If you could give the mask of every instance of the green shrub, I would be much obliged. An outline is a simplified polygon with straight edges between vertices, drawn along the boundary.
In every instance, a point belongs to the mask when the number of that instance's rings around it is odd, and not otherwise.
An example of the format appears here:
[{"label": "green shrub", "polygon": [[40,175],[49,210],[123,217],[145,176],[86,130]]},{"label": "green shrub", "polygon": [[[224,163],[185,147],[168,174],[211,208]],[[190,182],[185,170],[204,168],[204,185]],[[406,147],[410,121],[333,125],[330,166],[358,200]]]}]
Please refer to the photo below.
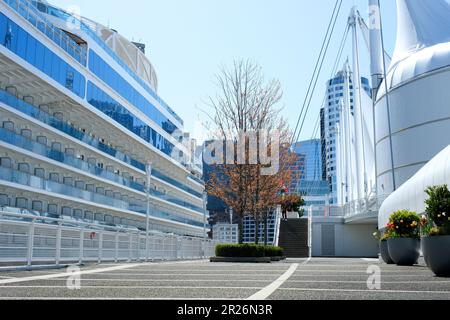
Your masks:
[{"label": "green shrub", "polygon": [[272,246],[267,246],[251,244],[244,244],[240,245],[230,244],[225,244],[221,245],[217,245],[215,251],[217,257],[249,257],[253,258],[262,257],[270,257],[283,256],[284,254],[283,249],[278,247]]},{"label": "green shrub", "polygon": [[284,251],[281,247],[271,246],[265,246],[265,256],[268,257],[280,257],[284,256]]},{"label": "green shrub", "polygon": [[434,234],[431,231],[431,229],[426,231],[425,233],[430,233],[430,235],[436,234],[436,230],[438,230],[439,234],[446,235],[450,234],[450,192],[447,185],[440,186],[436,186],[427,188],[426,192],[429,198],[425,201],[426,207],[426,211],[430,221],[429,226],[433,229],[434,225],[436,228]]},{"label": "green shrub", "polygon": [[421,219],[417,213],[406,210],[401,210],[392,214],[389,220],[388,228],[389,238],[418,238],[420,235],[420,223]]}]

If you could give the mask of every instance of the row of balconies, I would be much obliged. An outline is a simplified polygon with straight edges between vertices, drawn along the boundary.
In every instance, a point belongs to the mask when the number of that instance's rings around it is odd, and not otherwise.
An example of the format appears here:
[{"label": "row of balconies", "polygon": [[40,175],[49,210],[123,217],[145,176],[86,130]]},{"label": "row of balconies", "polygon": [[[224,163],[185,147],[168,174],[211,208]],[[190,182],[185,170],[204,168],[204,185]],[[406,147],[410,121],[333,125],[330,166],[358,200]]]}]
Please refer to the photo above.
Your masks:
[{"label": "row of balconies", "polygon": [[[145,218],[116,216],[112,213],[99,212],[92,209],[83,209],[79,207],[68,204],[56,204],[55,201],[45,199],[28,197],[21,195],[15,195],[8,191],[8,194],[0,192],[0,209],[7,212],[34,215],[44,216],[52,218],[57,218],[65,220],[69,223],[73,220],[73,222],[83,222],[97,225],[100,227],[123,227],[128,229],[133,228],[143,231],[147,230]],[[170,226],[150,220],[149,226],[149,230],[182,235],[197,236],[202,236],[201,232],[186,228],[175,226]]]},{"label": "row of balconies", "polygon": [[[47,143],[55,149],[61,151],[65,150],[68,153],[87,161],[92,162],[97,161],[99,167],[107,169],[120,175],[122,172],[132,180],[140,181],[142,183],[146,180],[145,171],[145,164],[116,149],[103,138],[96,138],[95,135],[82,128],[77,128],[73,122],[72,118],[70,122],[64,122],[64,115],[59,108],[47,106],[40,106],[39,109],[15,97],[19,93],[0,91],[0,97],[7,105],[20,111],[74,138],[83,142],[93,148],[87,148],[78,143],[74,144],[72,140],[66,139],[60,135],[48,129],[43,135],[48,137],[46,140],[40,136],[43,128],[37,125],[32,128],[34,132],[40,132],[35,136],[42,143]],[[153,170],[158,178],[167,183],[190,194],[190,196],[184,194],[178,194],[182,198],[188,196],[187,201],[192,201],[192,195],[197,199],[197,204],[202,198],[202,188],[195,184],[187,182],[182,183],[161,172]],[[27,122],[23,134],[29,137],[33,134],[26,129],[33,127],[33,123]],[[116,159],[103,156],[102,153],[105,153]],[[69,105],[64,108],[74,110]],[[61,141],[64,141],[64,150]],[[9,124],[11,127],[15,124]]]},{"label": "row of balconies", "polygon": [[[76,151],[74,147],[80,147],[77,145],[64,145],[54,140],[56,135],[50,139],[43,135],[37,135],[36,141],[32,140],[32,131],[27,128],[15,128],[15,123],[9,120],[3,122],[3,130],[0,130],[0,139],[9,143],[45,157],[62,163],[83,171],[97,177],[109,180],[115,183],[134,190],[139,193],[145,192],[145,176],[141,178],[136,178],[126,171],[122,172],[111,165],[106,165],[95,158],[93,152],[86,156]],[[166,189],[157,186],[154,182],[151,187],[151,191],[153,195],[178,205],[181,205],[198,212],[202,212],[201,199],[188,196],[181,192],[172,192],[168,193]],[[99,184],[98,180],[92,183],[86,183],[87,187],[91,189],[93,184]],[[109,186],[104,184],[103,189]],[[196,202],[191,200],[196,198]],[[19,136],[16,132],[20,132]],[[158,173],[155,172],[159,178]]]}]

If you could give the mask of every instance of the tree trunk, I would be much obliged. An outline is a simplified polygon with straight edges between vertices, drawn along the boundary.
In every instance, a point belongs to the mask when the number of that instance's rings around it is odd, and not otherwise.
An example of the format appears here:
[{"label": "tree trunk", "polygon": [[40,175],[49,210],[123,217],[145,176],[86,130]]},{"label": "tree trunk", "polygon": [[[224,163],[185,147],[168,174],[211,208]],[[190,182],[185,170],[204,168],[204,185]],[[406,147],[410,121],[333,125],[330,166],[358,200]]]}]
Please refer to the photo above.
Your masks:
[{"label": "tree trunk", "polygon": [[242,215],[239,219],[238,228],[239,240],[239,244],[243,244],[243,218]]},{"label": "tree trunk", "polygon": [[264,222],[264,243],[267,247],[268,243],[268,212],[265,213]]},{"label": "tree trunk", "polygon": [[259,243],[259,238],[260,232],[259,233],[260,226],[259,215],[257,212],[255,215],[255,244],[258,245]]}]

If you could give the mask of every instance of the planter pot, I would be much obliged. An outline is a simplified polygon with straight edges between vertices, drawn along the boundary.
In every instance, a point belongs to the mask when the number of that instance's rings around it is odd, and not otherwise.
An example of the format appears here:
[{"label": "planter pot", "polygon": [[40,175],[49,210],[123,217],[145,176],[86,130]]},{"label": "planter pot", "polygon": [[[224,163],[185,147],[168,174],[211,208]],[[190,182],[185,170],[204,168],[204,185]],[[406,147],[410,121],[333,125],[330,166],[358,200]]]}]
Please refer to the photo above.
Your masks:
[{"label": "planter pot", "polygon": [[411,266],[417,263],[420,256],[420,240],[411,238],[395,238],[391,239],[388,239],[388,249],[390,256],[394,262],[396,264],[400,266]]},{"label": "planter pot", "polygon": [[382,260],[387,264],[394,264],[394,262],[391,257],[389,253],[388,246],[388,241],[381,241],[380,244],[380,251]]},{"label": "planter pot", "polygon": [[274,257],[270,257],[272,262],[277,262],[281,261],[286,260],[286,257],[282,256],[278,256]]},{"label": "planter pot", "polygon": [[434,273],[439,277],[450,277],[450,236],[436,236],[432,237],[426,237],[422,238],[422,245],[424,257],[428,267]]}]

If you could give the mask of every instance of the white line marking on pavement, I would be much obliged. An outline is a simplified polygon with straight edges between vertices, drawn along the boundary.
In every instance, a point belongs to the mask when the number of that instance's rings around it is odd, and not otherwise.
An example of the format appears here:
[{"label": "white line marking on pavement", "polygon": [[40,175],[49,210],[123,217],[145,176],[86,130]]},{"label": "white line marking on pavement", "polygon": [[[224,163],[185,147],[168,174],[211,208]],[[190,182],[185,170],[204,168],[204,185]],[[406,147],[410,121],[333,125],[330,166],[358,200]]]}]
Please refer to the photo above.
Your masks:
[{"label": "white line marking on pavement", "polygon": [[304,288],[281,288],[278,290],[285,291],[310,291],[314,292],[314,291],[318,292],[322,291],[335,292],[355,292],[376,293],[412,293],[419,294],[423,293],[434,294],[450,294],[450,291],[427,291],[409,290],[411,291],[405,290],[372,290],[364,289],[366,290],[350,289],[327,289],[329,288],[324,289]]},{"label": "white line marking on pavement", "polygon": [[368,262],[380,262],[380,261],[379,259],[371,258],[362,258],[363,261]]},{"label": "white line marking on pavement", "polygon": [[45,280],[58,278],[62,278],[71,276],[93,274],[104,273],[109,271],[113,271],[131,269],[137,266],[149,265],[166,264],[166,265],[173,264],[184,264],[188,262],[183,261],[181,262],[161,263],[129,264],[121,265],[113,267],[92,269],[87,270],[68,274],[69,273],[56,273],[58,274],[53,273],[39,276],[34,276],[19,278],[0,280],[0,285],[16,283],[32,281],[41,280]]},{"label": "white line marking on pavement", "polygon": [[[178,276],[190,277],[205,276],[214,276],[214,277],[218,276],[241,277],[274,277],[279,275],[279,273],[269,274],[235,274],[225,273],[221,274],[209,273],[196,274],[190,273],[169,273],[165,274],[155,273],[151,273],[150,269],[148,273],[110,273],[106,272],[100,274],[110,276],[117,276],[119,281],[121,276],[134,276],[138,277],[141,276],[152,277],[167,276],[171,277]],[[67,273],[66,276],[70,276]],[[0,281],[0,285],[2,284]]]},{"label": "white line marking on pavement", "polygon": [[[265,300],[271,295],[286,281],[293,275],[298,268],[300,264],[292,264],[290,268],[285,273],[272,283],[268,286],[258,292],[247,299],[248,300]],[[305,264],[311,260],[311,258],[307,260],[302,264]]]},{"label": "white line marking on pavement", "polygon": [[[171,279],[112,279],[84,278],[79,281],[86,282],[91,282],[89,281],[96,282],[172,282],[176,283],[181,282],[196,282],[194,283],[201,282],[237,282],[235,283],[244,282],[250,282],[254,283],[255,282],[268,283],[272,282],[270,280],[266,280],[244,279],[175,279],[177,280]],[[66,281],[66,279],[50,279],[47,281],[55,281],[53,282],[62,281]],[[366,283],[366,281],[362,281],[360,282]]]},{"label": "white line marking on pavement", "polygon": [[[228,289],[245,290],[260,290],[264,287],[234,287],[212,286],[201,286],[197,287],[187,286],[86,286],[82,285],[80,289],[127,289],[125,290],[132,289],[185,289],[189,290],[200,289],[204,290],[207,289],[213,289],[224,290]],[[0,289],[32,289],[36,288],[37,289],[67,289],[67,286],[2,286]]]},{"label": "white line marking on pavement", "polygon": [[[35,300],[39,301],[56,300],[62,301],[71,300],[98,301],[100,298],[90,297],[76,297],[72,298],[68,297],[0,297],[0,301],[15,300]],[[170,301],[172,300],[179,301],[177,300],[186,301],[198,301],[200,298],[187,298],[183,297],[183,298],[178,297],[178,298],[169,297],[161,298],[163,297],[153,298],[144,297],[140,298],[120,297],[101,297],[101,300],[114,301],[118,300],[119,301],[123,300],[128,301],[155,301],[166,300]],[[203,298],[202,296],[201,301],[213,301],[217,300],[222,301],[226,299],[222,298]],[[228,298],[227,296],[226,301],[239,301],[243,299],[237,298]]]},{"label": "white line marking on pavement", "polygon": [[[357,281],[333,280],[327,281],[329,280],[292,280],[292,279],[288,282],[293,283],[338,283],[359,284],[367,284],[367,281]],[[421,284],[425,283],[430,284],[445,284],[450,283],[450,281],[442,281],[438,280],[430,281],[417,281],[411,280],[413,281],[383,281],[383,284],[412,284],[414,283]]]}]

